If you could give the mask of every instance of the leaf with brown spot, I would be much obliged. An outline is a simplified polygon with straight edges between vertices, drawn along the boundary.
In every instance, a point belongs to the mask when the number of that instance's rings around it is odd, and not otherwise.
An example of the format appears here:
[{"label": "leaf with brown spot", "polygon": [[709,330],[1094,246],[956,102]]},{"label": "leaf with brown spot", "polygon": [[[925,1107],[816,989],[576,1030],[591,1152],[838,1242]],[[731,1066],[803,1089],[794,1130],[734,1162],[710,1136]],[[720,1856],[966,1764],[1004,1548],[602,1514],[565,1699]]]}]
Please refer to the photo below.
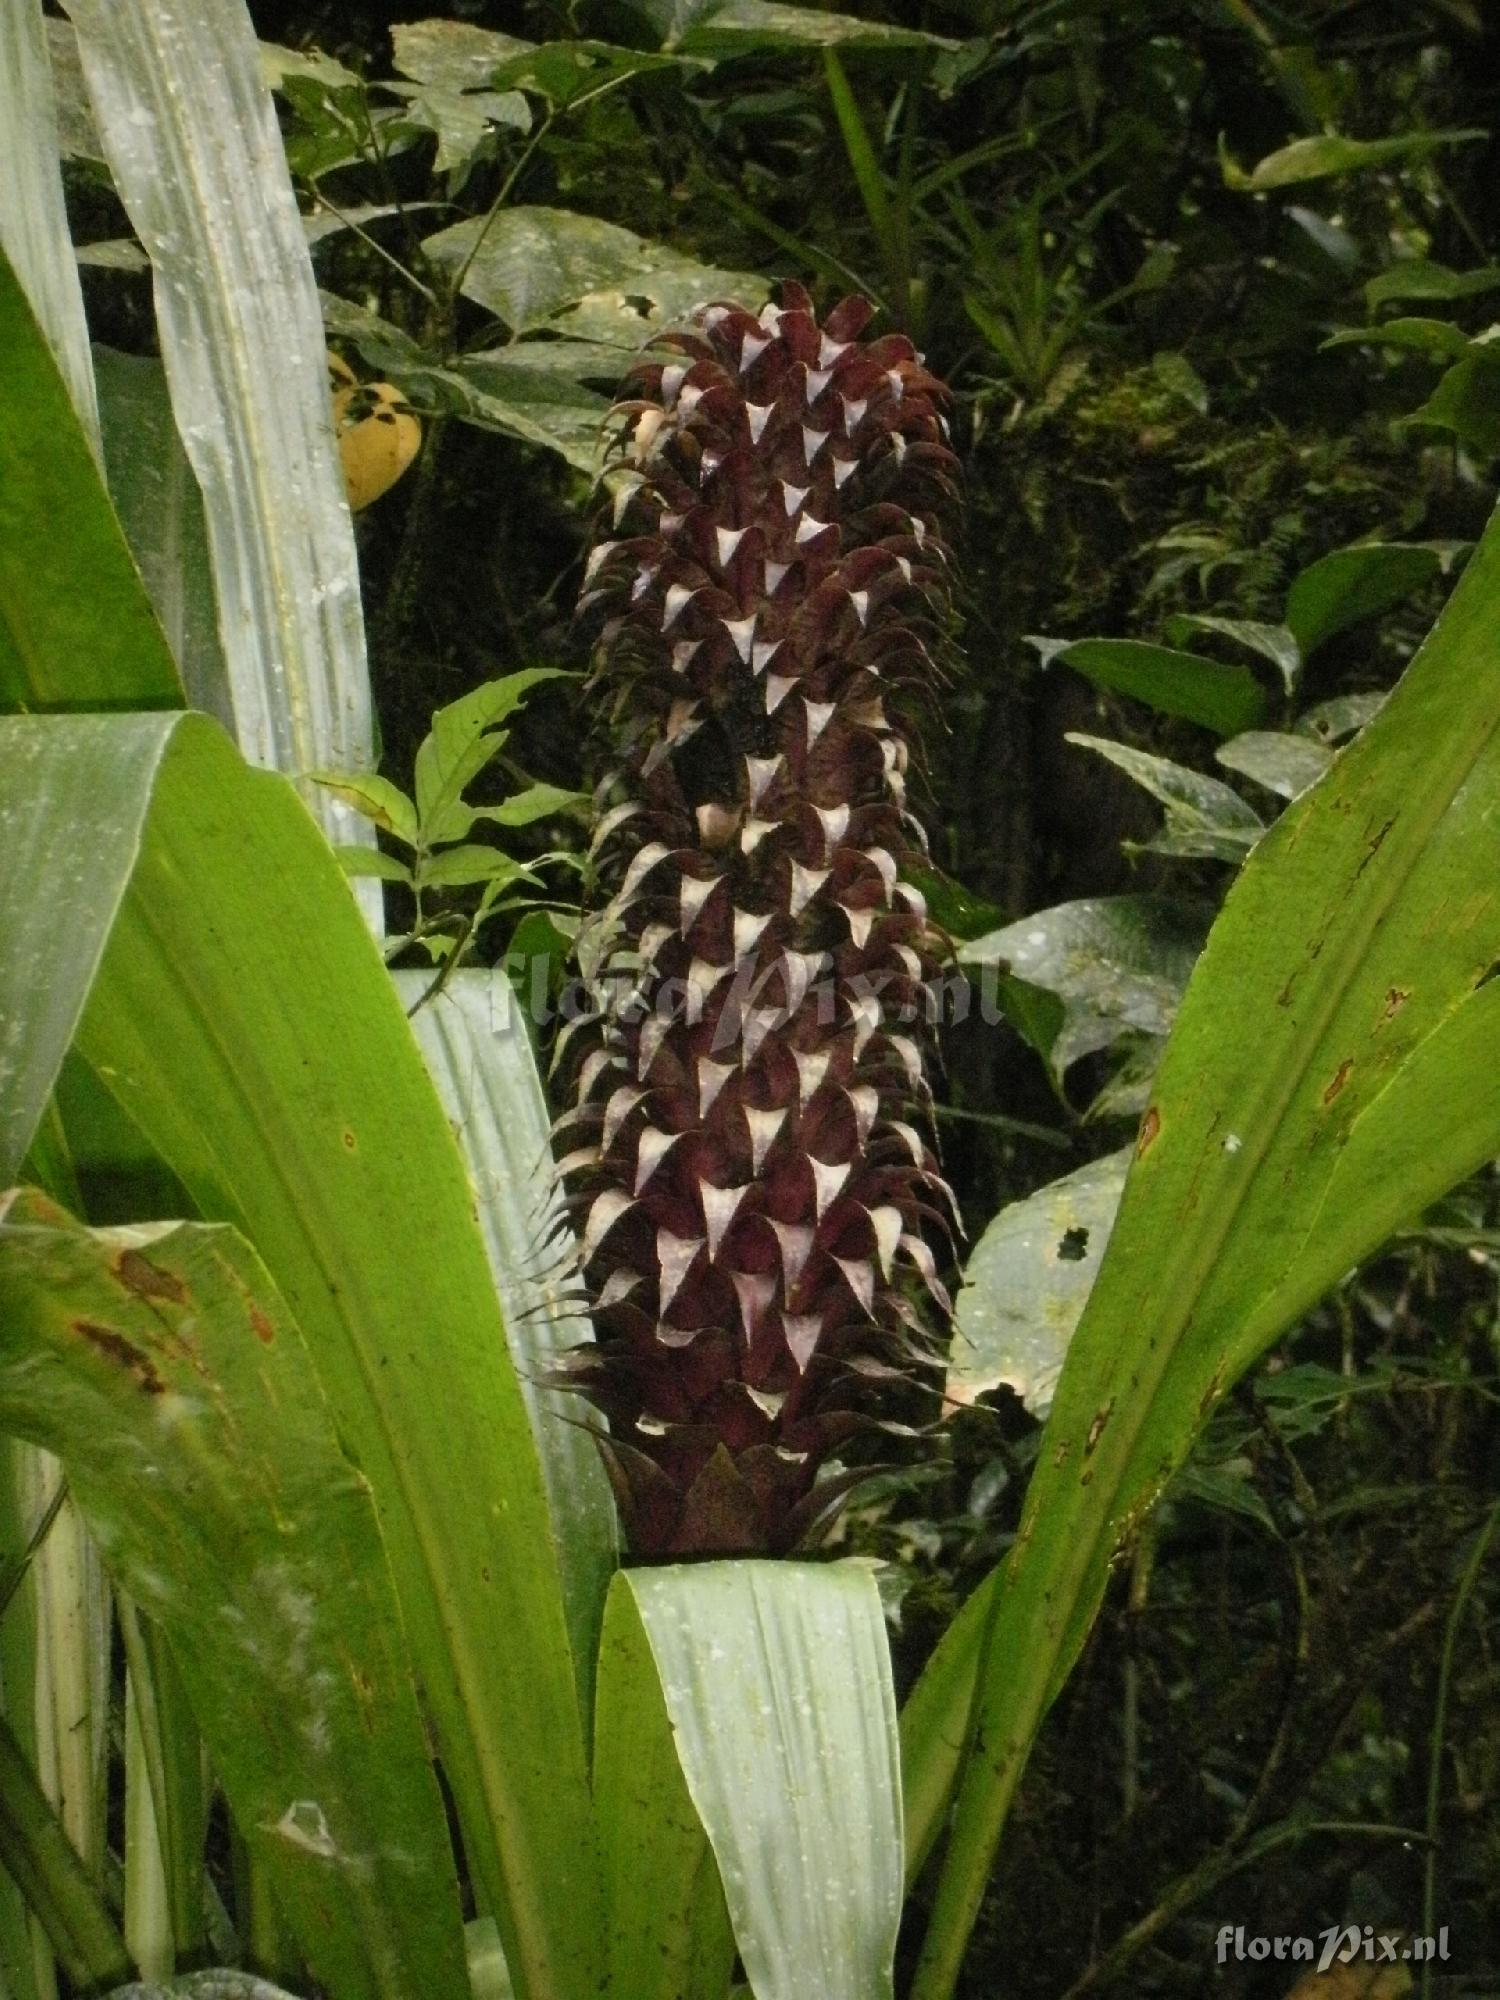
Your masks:
[{"label": "leaf with brown spot", "polygon": [[133,1376],[146,1394],[154,1396],[163,1394],[166,1386],[150,1357],[118,1330],[80,1316],[70,1322],[74,1332],[85,1340],[98,1352]]},{"label": "leaf with brown spot", "polygon": [[[255,1253],[231,1228],[183,1224],[153,1238],[149,1262],[121,1232],[88,1230],[44,1198],[22,1188],[0,1201],[0,1427],[56,1453],[116,1581],[164,1633],[230,1808],[322,1984],[351,2000],[417,2000],[466,1990],[463,1932],[453,1860],[370,1489],[345,1456],[300,1332]],[[287,1819],[288,1801],[305,1801],[318,1836],[311,1845]]]},{"label": "leaf with brown spot", "polygon": [[1330,1106],[1346,1087],[1354,1067],[1353,1057],[1346,1057],[1340,1064],[1334,1075],[1322,1093],[1322,1102],[1325,1107]]},{"label": "leaf with brown spot", "polygon": [[135,1249],[126,1249],[116,1259],[113,1267],[117,1276],[126,1289],[143,1299],[164,1299],[179,1305],[188,1304],[188,1297],[179,1280],[171,1273],[160,1268]]}]

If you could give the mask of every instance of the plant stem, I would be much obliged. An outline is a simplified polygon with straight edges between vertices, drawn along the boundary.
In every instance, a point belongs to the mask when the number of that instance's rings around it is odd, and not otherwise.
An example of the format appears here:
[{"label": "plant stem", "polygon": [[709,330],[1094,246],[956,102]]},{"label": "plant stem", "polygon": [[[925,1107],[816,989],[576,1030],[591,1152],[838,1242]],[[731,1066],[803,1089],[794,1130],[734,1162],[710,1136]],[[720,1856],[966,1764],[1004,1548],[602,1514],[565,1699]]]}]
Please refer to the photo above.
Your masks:
[{"label": "plant stem", "polygon": [[36,1777],[7,1723],[0,1719],[0,1860],[45,1930],[55,1952],[75,1986],[108,1988],[124,1981],[131,1972],[123,1936],[42,1791]]},{"label": "plant stem", "polygon": [[381,259],[393,269],[412,287],[434,307],[438,304],[437,295],[398,258],[384,247],[365,229],[337,206],[326,194],[317,180],[310,183],[315,199]]}]

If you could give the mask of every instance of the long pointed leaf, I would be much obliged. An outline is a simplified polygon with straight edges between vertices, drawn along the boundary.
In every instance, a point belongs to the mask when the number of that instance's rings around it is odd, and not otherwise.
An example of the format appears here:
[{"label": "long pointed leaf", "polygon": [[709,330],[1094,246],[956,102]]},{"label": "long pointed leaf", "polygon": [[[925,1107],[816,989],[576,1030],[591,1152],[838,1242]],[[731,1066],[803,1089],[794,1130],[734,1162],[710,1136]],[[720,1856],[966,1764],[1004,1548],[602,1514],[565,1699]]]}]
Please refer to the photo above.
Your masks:
[{"label": "long pointed leaf", "polygon": [[[919,2000],[950,1994],[1005,1815],[1041,1716],[1076,1657],[1099,1603],[1112,1557],[1181,1459],[1215,1401],[1297,1310],[1383,1240],[1406,1197],[1391,1178],[1358,1194],[1334,1229],[1319,1226],[1319,1207],[1360,1127],[1414,1059],[1433,1068],[1407,1101],[1422,1114],[1400,1139],[1408,1156],[1420,1158],[1457,1094],[1478,1090],[1493,1068],[1493,1049],[1457,1024],[1500,955],[1500,884],[1492,864],[1500,785],[1500,521],[1492,521],[1442,616],[1381,715],[1264,837],[1236,882],[1194,977],[1157,1077],[1111,1244],[1064,1369],[1016,1544],[1002,1574],[971,1733],[949,1848],[915,1990]],[[1499,1123],[1442,1155],[1453,1172],[1500,1147]],[[1437,1191],[1420,1171],[1404,1185],[1414,1207]],[[1275,1315],[1263,1306],[1281,1288]]]},{"label": "long pointed leaf", "polygon": [[59,166],[58,126],[41,0],[4,0],[0,7],[0,241],[52,350],[75,413],[96,459],[99,455],[99,424],[82,293],[70,235]]},{"label": "long pointed leaf", "polygon": [[[158,325],[177,425],[204,495],[237,735],[250,761],[297,775],[319,768],[360,769],[372,762],[372,730],[355,546],[337,463],[316,286],[253,29],[242,0],[70,0],[83,69],[116,186],[153,264]],[[325,795],[315,808],[338,840],[372,840],[344,804]]]},{"label": "long pointed leaf", "polygon": [[[342,1434],[374,1491],[412,1647],[481,1897],[498,1919],[520,2000],[593,1994],[597,1884],[583,1742],[542,1480],[459,1153],[382,962],[360,920],[336,861],[285,780],[247,768],[215,724],[191,715],[152,719],[163,736],[135,866],[83,1015],[77,1048],[206,1218],[233,1222],[254,1243],[300,1324]],[[0,723],[0,796],[18,746],[45,740],[58,767],[141,718],[20,718]],[[44,776],[27,781],[36,812],[49,809]]]},{"label": "long pointed leaf", "polygon": [[[550,1163],[549,1116],[534,1055],[517,1000],[504,973],[462,968],[412,1019],[416,1037],[464,1154],[512,1354],[535,1435],[544,1478],[583,1712],[588,1714],[606,1590],[617,1561],[618,1533],[615,1507],[597,1448],[580,1421],[585,1414],[575,1398],[541,1385],[537,1375],[568,1350],[594,1337],[589,1319],[564,1296],[575,1275],[573,1240]],[[396,974],[397,988],[410,1007],[431,979],[419,972]]]},{"label": "long pointed leaf", "polygon": [[54,356],[9,262],[0,252],[0,540],[0,705],[7,708],[149,706],[181,703],[181,685]]},{"label": "long pointed leaf", "polygon": [[658,1670],[632,1585],[624,1578],[611,1590],[600,1649],[594,1768],[605,1882],[609,1993],[621,2000],[723,2000],[730,1983],[735,1947],[713,1851],[685,1781]]},{"label": "long pointed leaf", "polygon": [[234,722],[218,625],[213,576],[201,493],[176,431],[164,371],[157,358],[123,354],[102,345],[94,350],[108,488],[130,547],[180,672],[189,706],[213,714],[232,731]]},{"label": "long pointed leaf", "polygon": [[8,1726],[0,1723],[0,1864],[20,1888],[29,1907],[38,1913],[59,1958],[73,1980],[85,1988],[120,1977],[129,1967],[124,1944],[98,1889],[94,1886]]},{"label": "long pointed leaf", "polygon": [[118,717],[108,728],[75,731],[72,754],[60,759],[43,729],[10,732],[0,802],[0,843],[9,861],[0,884],[0,1186],[15,1181],[70,1044],[135,860],[154,775],[167,740],[157,717]]}]

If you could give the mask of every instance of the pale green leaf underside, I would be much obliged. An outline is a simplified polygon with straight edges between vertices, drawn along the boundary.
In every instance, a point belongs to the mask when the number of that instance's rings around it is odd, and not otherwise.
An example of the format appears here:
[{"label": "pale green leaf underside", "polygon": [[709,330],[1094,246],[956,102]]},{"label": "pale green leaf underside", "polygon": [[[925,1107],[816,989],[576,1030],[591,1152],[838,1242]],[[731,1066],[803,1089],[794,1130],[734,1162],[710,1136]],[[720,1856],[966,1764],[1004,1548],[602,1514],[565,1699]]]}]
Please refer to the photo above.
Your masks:
[{"label": "pale green leaf underside", "polygon": [[1067,1348],[1096,1276],[1114,1219],[1130,1156],[1128,1148],[1088,1164],[1003,1209],[988,1226],[969,1257],[955,1305],[955,1332],[949,1355],[947,1394],[954,1402],[969,1403],[1002,1385],[1011,1387],[1035,1414],[1046,1415]]},{"label": "pale green leaf underside", "polygon": [[1108,1046],[1129,1031],[1163,1036],[1169,1028],[1208,930],[1211,907],[1153,895],[1084,899],[1051,907],[959,947],[964,967],[1004,966],[1014,975],[1056,994],[1064,1003],[1064,1022],[1051,1051],[1052,1066],[1059,1075],[1082,1056]]},{"label": "pale green leaf underside", "polygon": [[900,1773],[888,1645],[875,1577],[866,1566],[742,1561],[624,1572],[614,1588],[631,1590],[649,1641],[689,1792],[713,1846],[740,1955],[756,2000],[889,2000],[902,1892]]},{"label": "pale green leaf underside", "polygon": [[506,210],[496,217],[465,220],[426,240],[423,249],[439,263],[457,269],[466,264],[463,292],[521,334],[551,324],[579,338],[632,348],[644,345],[661,328],[685,317],[694,305],[721,297],[737,297],[750,304],[766,296],[766,282],[753,274],[701,266],[665,245],[644,239],[626,228],[567,210],[523,206]]},{"label": "pale green leaf underside", "polygon": [[[157,320],[176,422],[204,498],[236,733],[250,760],[297,776],[315,768],[361,769],[372,760],[372,725],[355,545],[336,455],[315,280],[249,15],[236,0],[149,0],[124,8],[99,0],[69,0],[85,74],[117,189],[154,268]],[[343,803],[325,794],[313,802],[333,838],[373,843],[373,837]]]}]

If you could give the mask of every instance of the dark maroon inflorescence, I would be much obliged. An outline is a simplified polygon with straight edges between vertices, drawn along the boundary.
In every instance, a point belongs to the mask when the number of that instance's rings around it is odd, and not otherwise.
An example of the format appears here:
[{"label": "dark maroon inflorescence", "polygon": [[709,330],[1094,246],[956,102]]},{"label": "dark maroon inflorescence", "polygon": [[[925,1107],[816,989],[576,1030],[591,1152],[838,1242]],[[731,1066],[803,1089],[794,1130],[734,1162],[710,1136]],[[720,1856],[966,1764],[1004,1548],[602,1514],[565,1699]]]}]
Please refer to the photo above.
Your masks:
[{"label": "dark maroon inflorescence", "polygon": [[902,335],[862,341],[869,305],[846,299],[819,325],[801,288],[787,287],[781,307],[708,306],[673,344],[676,358],[639,368],[640,399],[621,405],[627,486],[614,538],[592,549],[581,608],[605,615],[591,690],[609,712],[621,751],[595,835],[601,904],[584,933],[599,1013],[573,1031],[577,1104],[564,1120],[564,1156],[599,1345],[577,1355],[573,1380],[610,1422],[603,1448],[634,1550],[653,1557],[784,1551],[797,1545],[828,1500],[819,1467],[868,1420],[872,1390],[929,1355],[931,1336],[909,1293],[923,1289],[943,1321],[949,1310],[927,1234],[952,1204],[928,1140],[924,1002],[931,973],[923,897],[904,877],[926,844],[906,805],[911,713],[936,690],[949,604],[940,524],[955,490],[939,386]]}]

